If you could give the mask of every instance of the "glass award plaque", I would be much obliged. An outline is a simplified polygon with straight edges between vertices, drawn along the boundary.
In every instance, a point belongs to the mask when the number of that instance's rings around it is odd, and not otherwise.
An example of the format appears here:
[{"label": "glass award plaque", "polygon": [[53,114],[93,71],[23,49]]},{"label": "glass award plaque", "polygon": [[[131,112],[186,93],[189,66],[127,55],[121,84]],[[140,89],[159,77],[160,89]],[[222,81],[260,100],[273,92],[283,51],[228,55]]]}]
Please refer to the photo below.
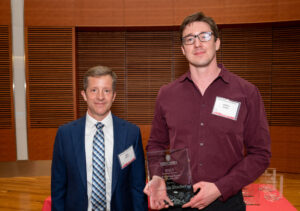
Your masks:
[{"label": "glass award plaque", "polygon": [[174,206],[181,206],[186,203],[190,201],[191,197],[193,197],[193,190],[191,176],[190,166],[190,162],[187,149],[178,149],[174,150],[156,151],[147,152],[147,164],[149,183],[149,187],[151,191],[150,197],[156,197],[156,198],[167,195],[169,199],[173,202]]}]

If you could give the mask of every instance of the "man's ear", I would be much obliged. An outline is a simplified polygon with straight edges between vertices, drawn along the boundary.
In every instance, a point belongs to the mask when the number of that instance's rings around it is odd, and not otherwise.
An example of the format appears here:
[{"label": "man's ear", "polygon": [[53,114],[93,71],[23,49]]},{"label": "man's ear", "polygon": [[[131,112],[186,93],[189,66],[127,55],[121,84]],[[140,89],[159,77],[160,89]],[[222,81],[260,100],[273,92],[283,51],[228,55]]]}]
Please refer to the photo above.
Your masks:
[{"label": "man's ear", "polygon": [[185,52],[184,46],[182,45],[181,44],[181,49],[184,56],[186,55]]},{"label": "man's ear", "polygon": [[116,91],[114,91],[113,96],[113,103],[116,97]]},{"label": "man's ear", "polygon": [[87,99],[86,94],[84,90],[82,90],[81,93],[82,96],[85,101],[87,101]]},{"label": "man's ear", "polygon": [[216,50],[217,52],[220,48],[220,44],[221,42],[219,38],[218,37],[215,43],[216,47]]}]

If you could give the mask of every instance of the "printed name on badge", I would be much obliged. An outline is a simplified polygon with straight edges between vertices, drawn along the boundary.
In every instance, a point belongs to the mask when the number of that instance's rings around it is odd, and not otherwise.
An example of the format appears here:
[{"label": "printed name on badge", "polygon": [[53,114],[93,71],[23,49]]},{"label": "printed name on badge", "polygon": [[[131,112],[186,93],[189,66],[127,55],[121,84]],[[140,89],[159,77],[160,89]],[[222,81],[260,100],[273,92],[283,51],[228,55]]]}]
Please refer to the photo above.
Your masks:
[{"label": "printed name on badge", "polygon": [[133,146],[130,146],[130,147],[118,155],[120,163],[122,169],[129,165],[132,162],[136,159],[135,154],[133,148]]},{"label": "printed name on badge", "polygon": [[213,109],[212,114],[226,118],[234,120],[237,120],[238,115],[240,107],[241,102],[233,101],[222,97],[218,97],[217,95]]}]

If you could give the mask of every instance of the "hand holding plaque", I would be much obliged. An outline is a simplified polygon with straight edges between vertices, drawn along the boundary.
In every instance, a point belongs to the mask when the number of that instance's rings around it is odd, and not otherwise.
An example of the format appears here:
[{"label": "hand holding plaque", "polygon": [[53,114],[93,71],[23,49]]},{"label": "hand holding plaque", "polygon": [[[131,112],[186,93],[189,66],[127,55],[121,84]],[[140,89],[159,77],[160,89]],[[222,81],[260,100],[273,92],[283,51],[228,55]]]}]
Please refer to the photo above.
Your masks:
[{"label": "hand holding plaque", "polygon": [[179,149],[177,150],[170,150],[150,152],[147,153],[148,172],[149,180],[148,189],[149,187],[150,204],[154,205],[154,207],[162,207],[162,203],[172,206],[181,206],[189,201],[193,195],[193,189],[191,181],[190,164],[187,149]]},{"label": "hand holding plaque", "polygon": [[167,194],[166,188],[166,184],[163,178],[154,175],[151,180],[147,185],[144,191],[149,197],[150,207],[153,209],[159,209],[166,208],[170,205],[171,206],[173,206],[173,203],[169,198]]}]

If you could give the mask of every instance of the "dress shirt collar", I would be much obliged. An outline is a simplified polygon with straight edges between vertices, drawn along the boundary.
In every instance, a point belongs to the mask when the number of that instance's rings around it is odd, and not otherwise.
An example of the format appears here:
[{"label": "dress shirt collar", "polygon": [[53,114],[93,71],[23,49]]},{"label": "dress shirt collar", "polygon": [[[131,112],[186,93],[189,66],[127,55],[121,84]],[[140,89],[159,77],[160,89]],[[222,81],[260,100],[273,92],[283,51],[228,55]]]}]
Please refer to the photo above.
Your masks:
[{"label": "dress shirt collar", "polygon": [[[98,121],[89,115],[87,111],[86,116],[86,124],[88,129],[92,129],[97,127],[95,126]],[[111,110],[108,115],[101,121],[102,125],[103,123],[105,127],[103,128],[108,128],[112,127],[113,122],[112,117]]]},{"label": "dress shirt collar", "polygon": [[[228,74],[228,70],[226,70],[226,68],[221,64],[219,64],[218,67],[222,69],[221,70],[219,74],[219,75],[216,80],[220,78],[226,83],[229,83],[230,81],[230,76]],[[191,82],[192,82],[191,73],[189,70],[188,72],[187,72],[180,77],[179,76],[179,81],[182,82],[186,80],[186,79],[190,81]]]}]

